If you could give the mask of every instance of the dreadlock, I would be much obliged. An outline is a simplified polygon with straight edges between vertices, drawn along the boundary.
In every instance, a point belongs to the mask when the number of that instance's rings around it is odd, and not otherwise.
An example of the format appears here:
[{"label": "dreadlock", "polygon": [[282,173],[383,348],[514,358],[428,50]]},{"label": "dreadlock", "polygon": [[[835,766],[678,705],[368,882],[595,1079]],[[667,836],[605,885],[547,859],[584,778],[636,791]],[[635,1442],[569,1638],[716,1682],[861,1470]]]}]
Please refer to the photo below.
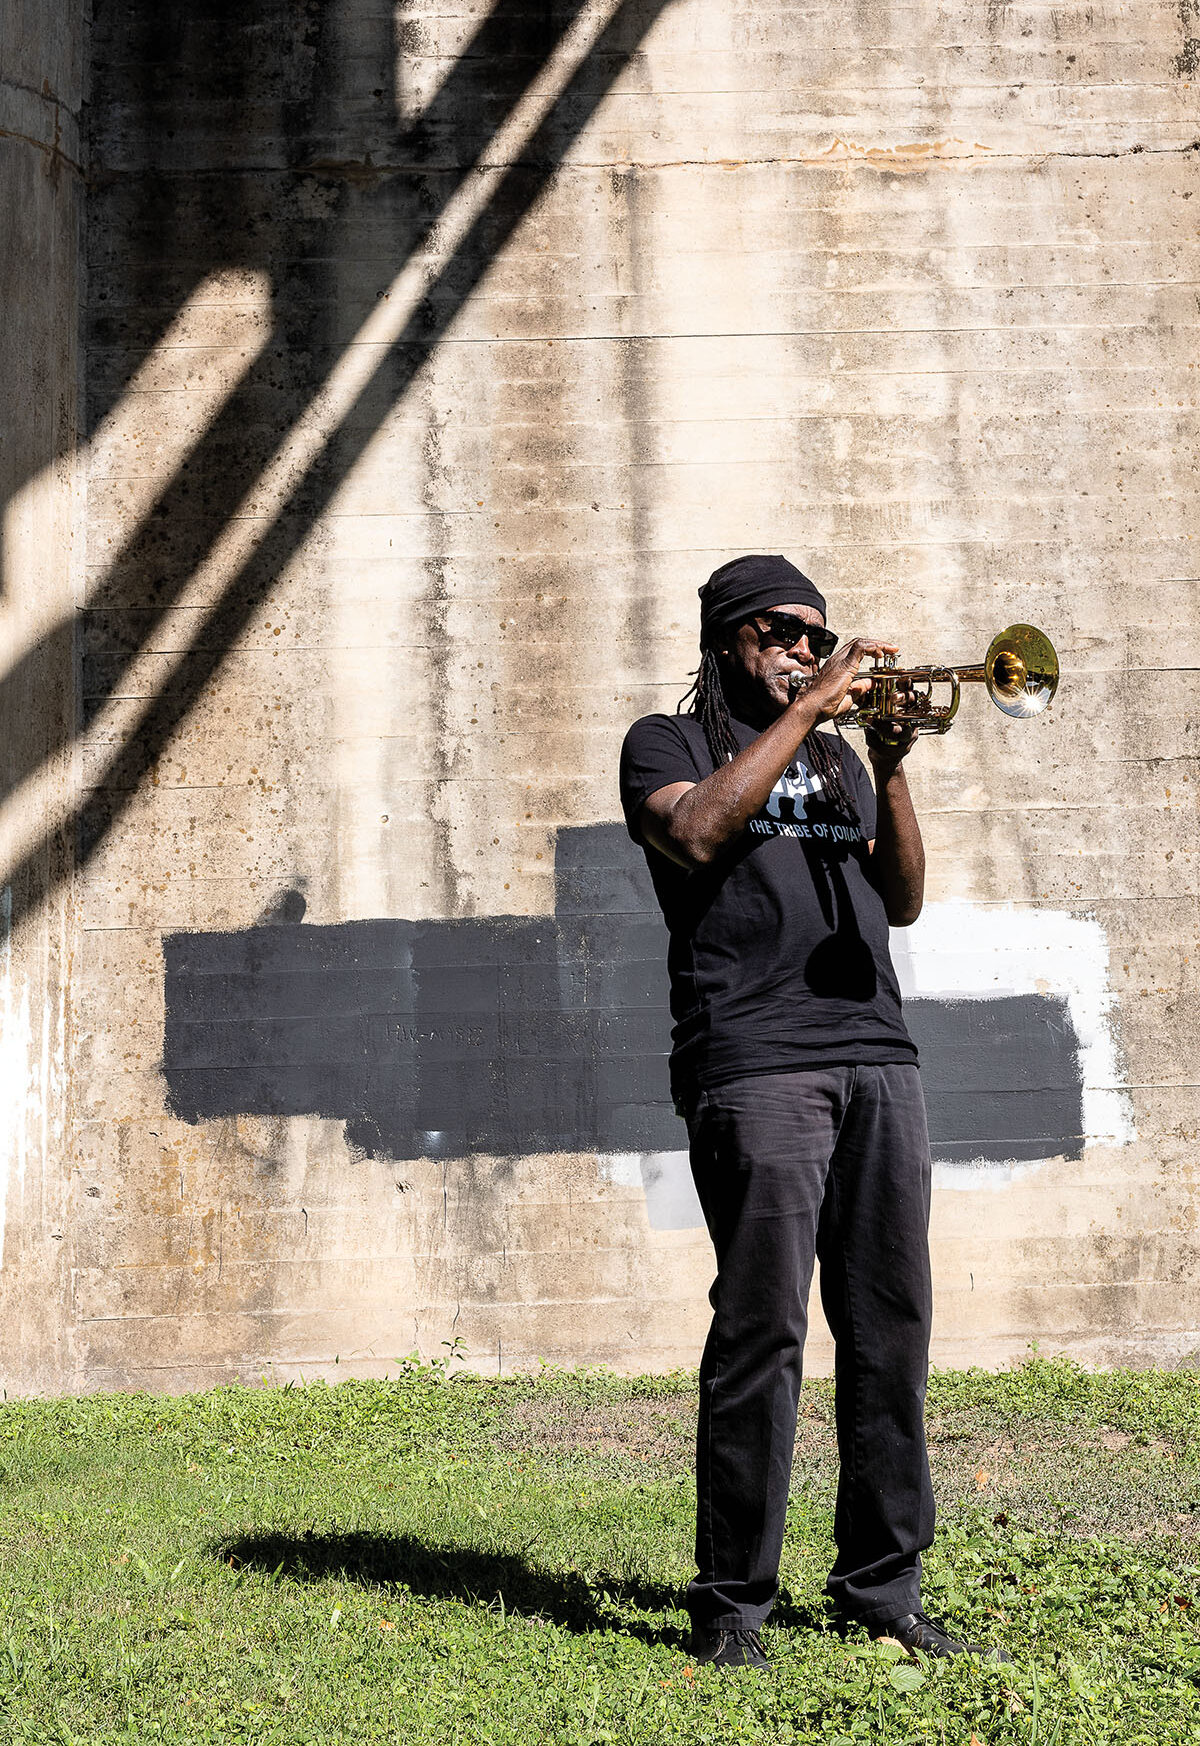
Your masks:
[{"label": "dreadlock", "polygon": [[691,705],[687,712],[700,721],[713,761],[718,767],[732,759],[738,751],[723,690],[718,660],[714,650],[704,648],[693,685],[679,702],[676,713],[682,713],[690,698]]},{"label": "dreadlock", "polygon": [[[701,723],[714,764],[719,767],[733,758],[739,749],[733,733],[718,657],[712,648],[704,648],[693,684],[678,703],[676,714],[686,711]],[[830,800],[855,822],[859,822],[858,810],[843,776],[841,754],[841,735],[835,724],[836,748],[827,736],[813,733],[804,741],[806,758],[813,772],[820,777],[823,789]]]}]

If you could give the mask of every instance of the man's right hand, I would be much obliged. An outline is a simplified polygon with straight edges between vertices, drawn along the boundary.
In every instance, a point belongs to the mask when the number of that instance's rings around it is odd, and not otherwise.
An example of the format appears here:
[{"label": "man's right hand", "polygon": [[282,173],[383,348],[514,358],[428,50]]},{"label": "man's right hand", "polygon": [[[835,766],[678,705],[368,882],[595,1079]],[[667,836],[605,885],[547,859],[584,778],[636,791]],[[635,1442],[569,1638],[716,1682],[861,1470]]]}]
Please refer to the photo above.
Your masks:
[{"label": "man's right hand", "polygon": [[791,707],[815,708],[818,721],[835,720],[845,715],[866,698],[872,688],[870,678],[858,672],[864,659],[898,653],[898,646],[871,638],[855,637],[834,653],[811,680],[798,691]]}]

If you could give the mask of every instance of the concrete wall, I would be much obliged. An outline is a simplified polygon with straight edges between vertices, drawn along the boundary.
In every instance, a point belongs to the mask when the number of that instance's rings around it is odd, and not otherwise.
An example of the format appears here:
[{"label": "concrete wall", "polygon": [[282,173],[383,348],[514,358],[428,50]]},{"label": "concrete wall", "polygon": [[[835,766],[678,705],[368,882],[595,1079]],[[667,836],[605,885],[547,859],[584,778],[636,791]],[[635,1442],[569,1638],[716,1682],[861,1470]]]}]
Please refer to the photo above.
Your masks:
[{"label": "concrete wall", "polygon": [[[637,863],[614,828],[619,739],[636,714],[673,706],[695,661],[695,589],[715,563],[744,549],[784,550],[822,583],[838,629],[893,633],[911,658],[977,659],[998,626],[1021,617],[1051,630],[1068,673],[1050,716],[1014,724],[971,695],[950,737],[922,746],[913,777],[931,856],[930,908],[898,952],[942,1104],[935,1238],[940,1362],[1001,1363],[1035,1339],[1093,1361],[1189,1359],[1200,1346],[1193,1183],[1200,1142],[1192,1037],[1197,1021],[1194,671],[1200,646],[1193,550],[1198,21],[1173,5],[749,6],[732,0],[295,6],[149,3],[96,0],[89,58],[85,492],[53,485],[54,449],[36,457],[38,488],[86,524],[75,879],[80,934],[71,974],[68,1137],[43,1142],[50,1205],[60,1203],[64,1350],[31,1334],[8,1360],[9,1387],[198,1386],[233,1376],[371,1373],[458,1336],[481,1368],[574,1360],[651,1367],[696,1362],[711,1268],[664,1093],[660,939]],[[44,1264],[11,1250],[1,1279],[34,1322],[52,1290]],[[47,326],[67,357],[72,266],[53,270],[67,305]],[[23,306],[45,322],[44,289],[27,283]]]},{"label": "concrete wall", "polygon": [[82,189],[80,131],[83,19],[69,0],[28,0],[0,11],[0,212],[5,216],[0,262],[0,708],[0,1206],[0,1373],[8,1387],[59,1387],[71,1380],[72,1094],[68,1071],[70,1024],[67,989],[75,942],[71,884],[74,732],[73,621],[81,566],[78,534],[84,502],[77,448],[80,409],[79,314]]}]

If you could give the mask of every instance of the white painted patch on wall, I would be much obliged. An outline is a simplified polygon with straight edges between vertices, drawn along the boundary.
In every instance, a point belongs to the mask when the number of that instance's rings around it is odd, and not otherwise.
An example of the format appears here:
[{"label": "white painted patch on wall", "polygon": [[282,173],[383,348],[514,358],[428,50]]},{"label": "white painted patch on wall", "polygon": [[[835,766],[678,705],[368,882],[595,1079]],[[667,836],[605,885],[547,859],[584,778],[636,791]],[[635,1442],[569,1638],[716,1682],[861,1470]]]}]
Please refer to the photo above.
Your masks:
[{"label": "white painted patch on wall", "polygon": [[[1127,1144],[1136,1138],[1130,1096],[1122,1083],[1112,1018],[1116,999],[1110,986],[1107,939],[1100,921],[1062,911],[958,900],[927,904],[916,925],[892,933],[892,954],[904,998],[978,1000],[1033,994],[1065,998],[1079,1046],[1084,1143]],[[612,1154],[599,1159],[601,1180],[644,1188],[650,1227],[661,1230],[703,1229],[704,1221],[691,1176],[687,1151]],[[1043,1161],[980,1161],[936,1164],[934,1181],[939,1187],[999,1189],[1045,1167]]]},{"label": "white painted patch on wall", "polygon": [[632,1187],[641,1186],[645,1192],[648,1219],[652,1228],[658,1230],[702,1229],[705,1222],[693,1182],[687,1150],[612,1154],[599,1158],[601,1180]]},{"label": "white painted patch on wall", "polygon": [[1029,909],[1007,904],[955,900],[927,904],[913,927],[892,932],[892,955],[904,997],[963,1001],[1032,994],[1065,998],[1078,1041],[1085,1143],[1129,1144],[1135,1137],[1131,1100],[1122,1082],[1112,1021],[1116,998],[1109,984],[1109,953],[1103,926],[1097,919],[1051,909]]}]

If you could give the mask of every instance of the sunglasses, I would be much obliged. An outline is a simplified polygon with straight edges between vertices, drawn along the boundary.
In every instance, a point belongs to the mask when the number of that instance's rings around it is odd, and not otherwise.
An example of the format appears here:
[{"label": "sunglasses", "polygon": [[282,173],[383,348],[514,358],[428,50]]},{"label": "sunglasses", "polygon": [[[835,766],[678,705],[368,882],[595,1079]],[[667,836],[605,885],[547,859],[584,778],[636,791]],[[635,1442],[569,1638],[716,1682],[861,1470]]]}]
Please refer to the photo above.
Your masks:
[{"label": "sunglasses", "polygon": [[807,640],[810,651],[816,660],[825,660],[832,654],[839,640],[837,635],[823,626],[810,623],[795,614],[780,612],[757,614],[753,620],[761,635],[766,636],[788,648],[794,647],[802,638]]}]

